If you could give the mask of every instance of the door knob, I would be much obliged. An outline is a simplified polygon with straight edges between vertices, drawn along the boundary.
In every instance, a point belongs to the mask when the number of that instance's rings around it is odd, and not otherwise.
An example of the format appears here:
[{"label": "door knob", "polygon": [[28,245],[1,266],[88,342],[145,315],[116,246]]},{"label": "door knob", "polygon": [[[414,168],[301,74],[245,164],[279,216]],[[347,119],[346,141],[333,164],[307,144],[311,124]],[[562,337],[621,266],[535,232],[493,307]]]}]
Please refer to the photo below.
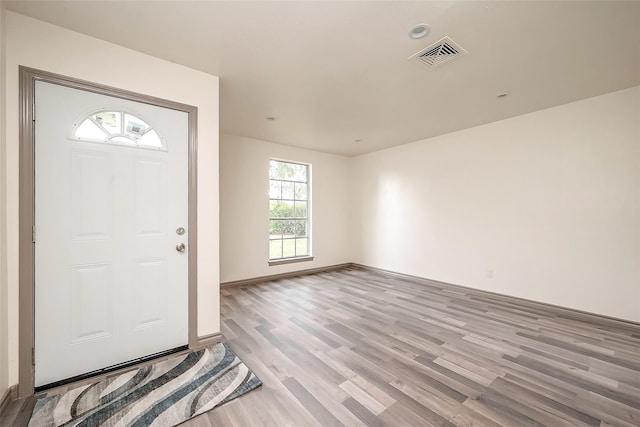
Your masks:
[{"label": "door knob", "polygon": [[176,245],[176,250],[179,252],[183,253],[185,251],[186,247],[184,243],[179,243],[181,244]]}]

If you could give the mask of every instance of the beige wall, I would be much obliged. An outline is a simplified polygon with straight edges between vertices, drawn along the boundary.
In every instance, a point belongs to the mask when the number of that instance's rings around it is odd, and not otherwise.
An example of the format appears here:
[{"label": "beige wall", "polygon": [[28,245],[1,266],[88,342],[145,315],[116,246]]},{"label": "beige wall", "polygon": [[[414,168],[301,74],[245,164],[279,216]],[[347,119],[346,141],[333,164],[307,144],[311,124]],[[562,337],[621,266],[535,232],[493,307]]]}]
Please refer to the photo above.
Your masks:
[{"label": "beige wall", "polygon": [[6,78],[5,80],[6,40],[5,9],[4,3],[0,1],[0,399],[9,386],[8,369],[8,324],[7,313],[8,307],[7,303],[6,248],[6,209],[7,205],[6,200],[6,174],[5,149],[6,145],[5,94]]},{"label": "beige wall", "polygon": [[[355,185],[353,211],[359,225],[354,240],[360,243],[352,257],[355,262],[380,268],[640,322],[640,87],[629,89],[358,157],[354,161]],[[493,270],[493,278],[488,277],[488,270]]]},{"label": "beige wall", "polygon": [[[7,47],[6,139],[7,145],[7,241],[9,250],[7,262],[8,288],[8,363],[9,384],[17,384],[18,328],[18,96],[18,66],[23,65],[192,105],[198,107],[198,255],[198,335],[202,336],[220,331],[219,318],[218,181],[218,78],[112,44],[7,11],[6,15]],[[2,364],[7,362],[3,357]]]},{"label": "beige wall", "polygon": [[[220,139],[220,251],[221,282],[225,282],[344,263],[351,261],[350,213],[347,208],[350,194],[349,171],[349,158],[285,146],[263,141],[223,134]],[[270,158],[276,158],[312,164],[312,215],[313,261],[268,267],[268,212],[269,208],[268,181],[268,166]]]}]

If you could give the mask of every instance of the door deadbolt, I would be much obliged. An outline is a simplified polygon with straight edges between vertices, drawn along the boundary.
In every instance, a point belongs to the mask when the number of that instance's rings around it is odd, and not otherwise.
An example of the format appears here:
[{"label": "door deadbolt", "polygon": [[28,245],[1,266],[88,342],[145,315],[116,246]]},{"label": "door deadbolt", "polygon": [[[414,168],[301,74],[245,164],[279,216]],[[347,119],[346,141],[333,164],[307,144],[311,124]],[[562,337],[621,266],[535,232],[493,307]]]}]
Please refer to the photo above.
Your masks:
[{"label": "door deadbolt", "polygon": [[184,235],[185,232],[185,228],[181,227],[177,228],[176,231],[177,235]]}]

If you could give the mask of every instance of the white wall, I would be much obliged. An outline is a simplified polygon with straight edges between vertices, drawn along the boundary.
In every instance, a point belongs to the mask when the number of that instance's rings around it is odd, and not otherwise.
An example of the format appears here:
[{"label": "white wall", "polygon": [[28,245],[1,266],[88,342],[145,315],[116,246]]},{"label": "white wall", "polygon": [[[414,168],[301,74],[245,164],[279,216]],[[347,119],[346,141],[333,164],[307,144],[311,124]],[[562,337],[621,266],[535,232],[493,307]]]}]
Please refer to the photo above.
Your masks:
[{"label": "white wall", "polygon": [[6,200],[6,171],[5,150],[6,144],[5,121],[5,88],[6,82],[5,75],[6,47],[5,4],[0,1],[0,399],[9,387],[8,368],[8,324],[7,313],[8,307],[7,302],[6,247],[6,209],[7,205]]},{"label": "white wall", "polygon": [[[370,266],[640,322],[640,87],[621,91],[358,157],[354,161],[354,213],[361,223],[354,240],[361,242],[354,255],[354,261]],[[487,278],[487,270],[493,270],[493,278]]]},{"label": "white wall", "polygon": [[[351,262],[350,213],[347,209],[350,195],[349,170],[349,159],[345,157],[290,147],[258,140],[223,134],[220,139],[220,256],[221,282],[225,282]],[[270,158],[277,158],[312,164],[312,213],[313,261],[273,266],[268,266],[268,231],[269,221],[268,167]]]},{"label": "white wall", "polygon": [[8,358],[9,384],[17,383],[18,329],[18,153],[18,66],[23,65],[192,105],[198,107],[198,326],[198,336],[219,332],[219,260],[218,179],[218,78],[109,43],[10,12],[6,12],[7,50],[6,102],[7,170],[7,244],[10,249],[7,261],[8,289]]}]

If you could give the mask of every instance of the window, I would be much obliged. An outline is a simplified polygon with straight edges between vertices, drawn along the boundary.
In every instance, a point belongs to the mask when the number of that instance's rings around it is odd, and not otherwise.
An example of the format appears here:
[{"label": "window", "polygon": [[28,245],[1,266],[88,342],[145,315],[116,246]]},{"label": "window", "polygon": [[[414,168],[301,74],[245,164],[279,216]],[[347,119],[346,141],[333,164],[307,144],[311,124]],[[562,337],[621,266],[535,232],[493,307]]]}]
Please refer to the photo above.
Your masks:
[{"label": "window", "polygon": [[283,262],[289,262],[310,259],[311,250],[310,231],[310,165],[277,160],[271,160],[269,171],[270,185],[269,194],[270,198],[269,215],[269,260],[271,265]]},{"label": "window", "polygon": [[73,126],[72,133],[72,139],[90,142],[95,142],[166,151],[166,147],[157,133],[150,125],[140,118],[132,114],[122,111],[112,111],[102,110],[91,114],[85,117]]}]

